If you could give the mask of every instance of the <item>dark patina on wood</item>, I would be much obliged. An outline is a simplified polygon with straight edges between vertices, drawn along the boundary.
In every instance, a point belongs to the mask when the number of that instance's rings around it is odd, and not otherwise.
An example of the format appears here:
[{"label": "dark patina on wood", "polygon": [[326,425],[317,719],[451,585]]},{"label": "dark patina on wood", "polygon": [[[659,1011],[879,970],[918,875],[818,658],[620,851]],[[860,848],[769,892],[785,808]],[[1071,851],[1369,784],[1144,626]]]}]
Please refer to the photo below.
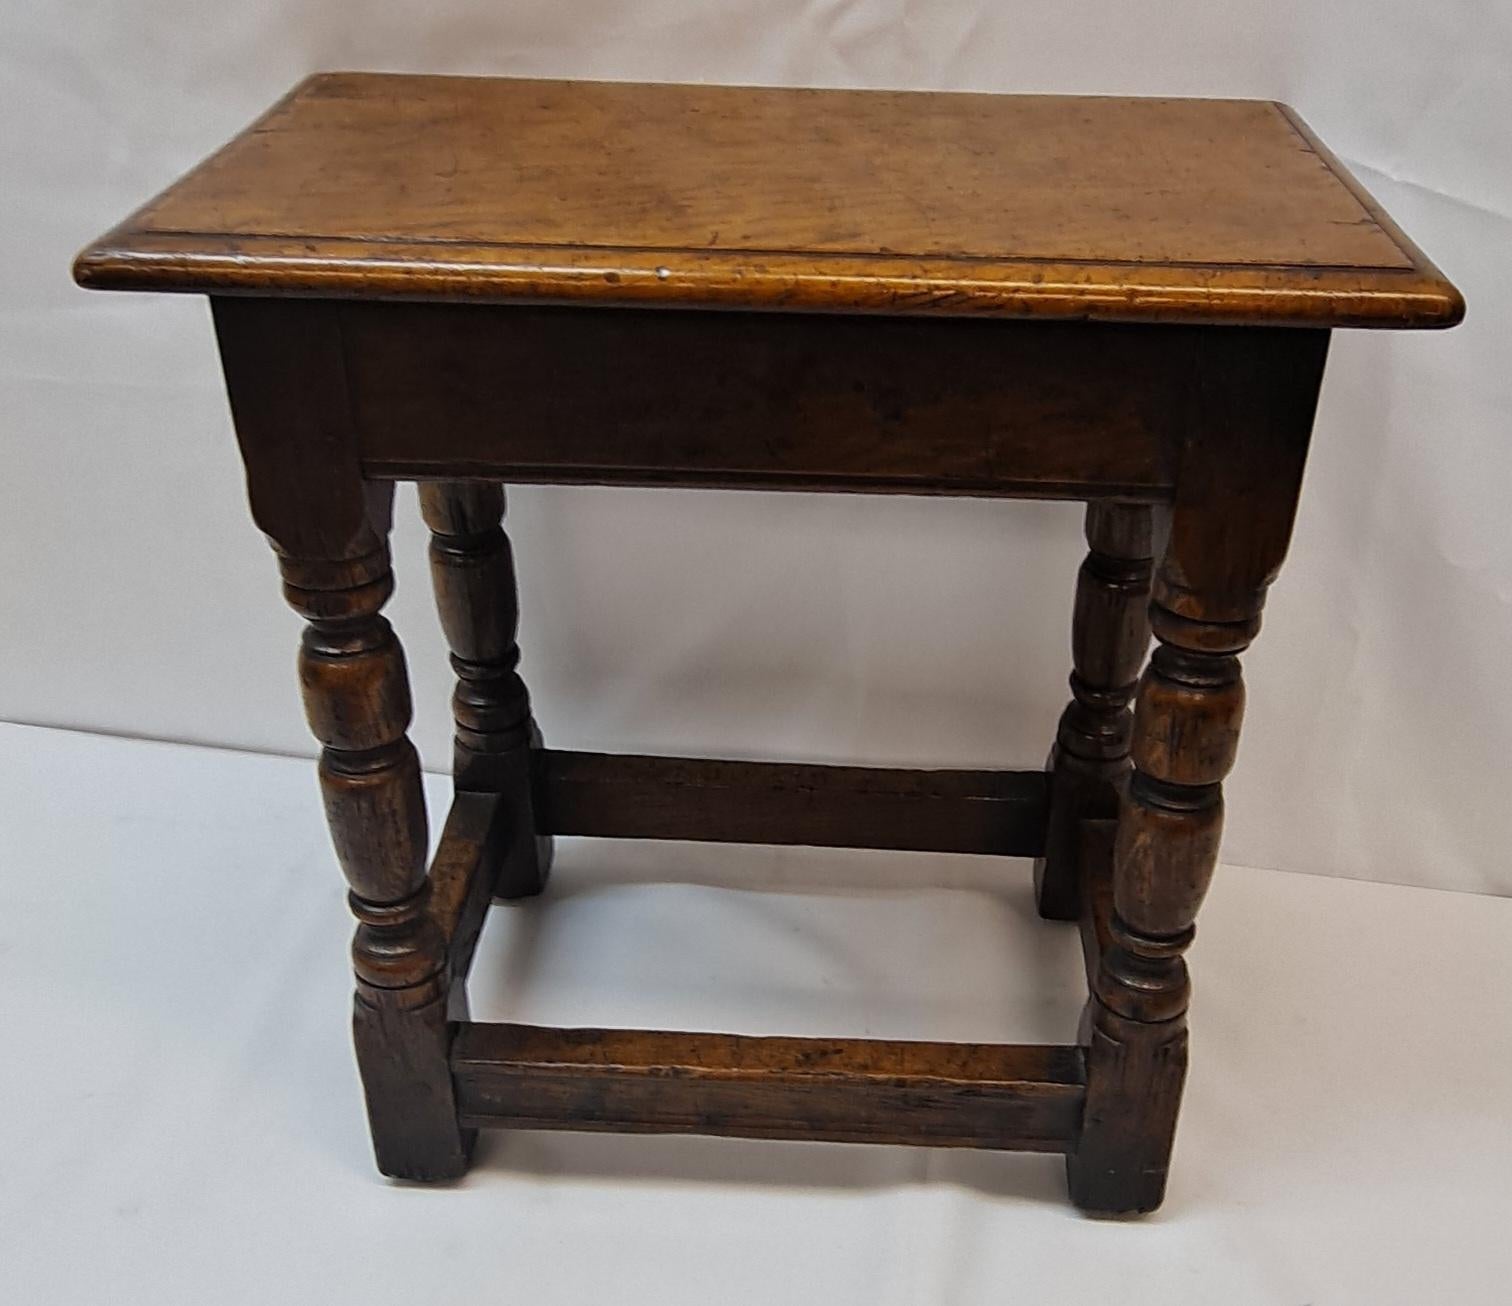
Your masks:
[{"label": "dark patina on wood", "polygon": [[806,1039],[675,1032],[578,1029],[476,1024],[463,1027],[452,1049],[462,1118],[476,1125],[708,1134],[757,1138],[795,1138],[1064,1152],[1076,1139],[1085,1088],[1082,1052],[1075,1046],[973,1045],[854,1039]]},{"label": "dark patina on wood", "polygon": [[541,751],[536,754],[534,793],[538,824],[551,833],[627,838],[673,839],[1032,856],[1044,843],[1048,787],[1043,773],[896,769]]},{"label": "dark patina on wood", "polygon": [[[1262,102],[880,93],[323,74],[303,83],[243,135],[79,256],[75,275],[86,286],[209,293],[253,517],[275,550],[287,600],[305,623],[298,667],[330,827],[355,917],[355,1044],[380,1170],[410,1180],[462,1175],[479,1127],[685,1132],[1064,1152],[1072,1199],[1092,1213],[1147,1212],[1163,1200],[1187,1059],[1188,949],[1212,874],[1245,698],[1240,668],[1291,535],[1331,327],[1447,327],[1462,315],[1461,297],[1286,107]],[[545,749],[521,674],[513,551],[503,527],[505,481],[1062,498],[1086,501],[1087,554],[1077,581],[1070,692],[1047,771],[936,771],[613,755]],[[472,1024],[464,984],[490,901],[537,894],[545,886],[553,834],[847,846],[1033,857],[1041,914],[1079,923],[1090,990],[1078,1041],[1061,1046],[985,1046]],[[454,799],[430,864],[404,654],[382,611],[393,585],[388,545],[393,480],[419,479],[437,602],[456,674]]]}]

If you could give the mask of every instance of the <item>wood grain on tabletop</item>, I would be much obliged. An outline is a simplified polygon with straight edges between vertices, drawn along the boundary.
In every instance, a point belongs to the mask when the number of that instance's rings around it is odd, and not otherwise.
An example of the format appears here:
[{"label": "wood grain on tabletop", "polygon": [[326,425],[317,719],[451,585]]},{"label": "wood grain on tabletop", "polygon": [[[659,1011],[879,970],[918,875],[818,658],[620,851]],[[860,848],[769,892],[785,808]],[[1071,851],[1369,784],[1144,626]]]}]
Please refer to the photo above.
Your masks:
[{"label": "wood grain on tabletop", "polygon": [[1460,297],[1285,107],[1269,102],[784,89],[335,73],[312,76],[240,136],[82,255],[75,271],[82,283],[116,288],[582,302],[1212,322],[1295,321],[1319,325],[1429,326],[1458,320]]}]

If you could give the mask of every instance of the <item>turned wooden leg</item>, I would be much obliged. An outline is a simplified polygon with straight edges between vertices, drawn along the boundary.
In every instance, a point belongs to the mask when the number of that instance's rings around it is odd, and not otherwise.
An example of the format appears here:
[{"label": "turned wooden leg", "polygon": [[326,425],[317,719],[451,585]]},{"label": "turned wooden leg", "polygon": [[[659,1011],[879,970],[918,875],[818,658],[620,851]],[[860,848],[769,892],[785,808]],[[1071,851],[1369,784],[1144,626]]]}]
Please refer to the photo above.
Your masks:
[{"label": "turned wooden leg", "polygon": [[1186,1011],[1191,991],[1184,955],[1194,935],[1195,918],[1216,864],[1223,814],[1221,783],[1234,761],[1244,700],[1238,657],[1254,627],[1182,619],[1156,603],[1151,611],[1158,644],[1138,687],[1133,744],[1134,769],[1122,801],[1114,853],[1114,915],[1083,1034],[1089,1049],[1089,1091],[1080,1146],[1070,1165],[1072,1198],[1087,1209],[1122,1213],[1153,1210],[1162,1200],[1187,1061]]},{"label": "turned wooden leg", "polygon": [[495,894],[515,899],[541,892],[553,857],[550,837],[536,834],[531,798],[531,749],[541,742],[532,718],[527,688],[518,673],[518,603],[511,547],[501,525],[505,504],[503,488],[495,482],[429,482],[419,485],[422,513],[432,533],[430,559],[437,604],[458,679],[452,703],[455,719],[454,780],[457,790],[501,793],[508,799],[509,828],[495,873]]},{"label": "turned wooden leg", "polygon": [[1081,820],[1115,817],[1121,788],[1127,772],[1132,723],[1129,707],[1149,640],[1147,612],[1152,566],[1153,511],[1148,505],[1096,502],[1088,505],[1085,526],[1089,552],[1079,571],[1072,628],[1073,670],[1070,680],[1072,699],[1061,716],[1049,764],[1051,797],[1044,852],[1034,865],[1036,899],[1040,914],[1049,919],[1076,920],[1080,910],[1078,883]]},{"label": "turned wooden leg", "polygon": [[278,554],[285,596],[307,623],[298,660],[309,726],[322,747],[318,773],[330,830],[358,923],[352,950],[356,979],[354,1035],[378,1167],[386,1174],[416,1181],[457,1177],[466,1170],[473,1133],[460,1128],[449,1066],[448,975],[442,934],[428,914],[427,829],[418,759],[406,733],[412,710],[403,652],[381,610],[393,587],[387,544],[393,487],[364,481],[346,393],[338,308],[245,298],[212,300],[229,397],[246,469],[251,512]]},{"label": "turned wooden leg", "polygon": [[1163,1200],[1188,1054],[1186,1018],[1191,989],[1184,955],[1194,937],[1195,919],[1216,865],[1223,814],[1222,782],[1235,760],[1245,696],[1238,657],[1259,631],[1261,609],[1289,542],[1326,346],[1324,332],[1234,332],[1224,338],[1229,352],[1198,378],[1190,430],[1183,444],[1169,534],[1154,581],[1150,617],[1157,644],[1138,686],[1134,710],[1131,774],[1120,802],[1113,860],[1113,915],[1083,1025],[1088,1081],[1081,1136],[1067,1163],[1071,1195],[1087,1211],[1122,1214],[1153,1210]]},{"label": "turned wooden leg", "polygon": [[361,558],[339,561],[281,558],[286,598],[308,623],[299,652],[300,679],[310,728],[322,745],[318,777],[339,862],[351,888],[350,905],[359,922],[352,949],[357,979],[353,1030],[379,1168],[387,1175],[422,1181],[455,1177],[466,1169],[471,1138],[459,1129],[448,1063],[447,982],[443,939],[427,913],[427,825],[418,757],[405,733],[412,713],[403,651],[380,609],[393,588],[386,547],[381,544]]}]

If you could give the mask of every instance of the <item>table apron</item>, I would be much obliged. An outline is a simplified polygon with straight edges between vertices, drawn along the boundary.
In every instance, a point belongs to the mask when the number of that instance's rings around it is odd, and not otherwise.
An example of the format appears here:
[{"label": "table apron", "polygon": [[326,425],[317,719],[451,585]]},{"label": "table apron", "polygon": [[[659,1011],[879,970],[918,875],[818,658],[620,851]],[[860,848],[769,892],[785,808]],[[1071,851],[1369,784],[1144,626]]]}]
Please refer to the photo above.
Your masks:
[{"label": "table apron", "polygon": [[352,302],[337,306],[347,393],[364,475],[376,479],[480,478],[519,482],[667,485],[1088,499],[1105,496],[1155,502],[1170,499],[1191,409],[1192,382],[1216,333],[1240,329],[657,310]]}]

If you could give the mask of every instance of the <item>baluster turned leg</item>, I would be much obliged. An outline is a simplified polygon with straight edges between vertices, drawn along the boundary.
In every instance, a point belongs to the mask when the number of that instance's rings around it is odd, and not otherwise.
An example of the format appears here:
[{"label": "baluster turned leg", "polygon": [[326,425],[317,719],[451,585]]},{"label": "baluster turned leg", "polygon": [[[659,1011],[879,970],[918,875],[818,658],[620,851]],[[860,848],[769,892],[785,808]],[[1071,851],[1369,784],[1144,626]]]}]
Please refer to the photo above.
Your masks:
[{"label": "baluster turned leg", "polygon": [[1131,776],[1121,799],[1113,863],[1113,917],[1083,1025],[1089,1082],[1081,1135],[1067,1162],[1071,1196],[1085,1210],[1119,1214],[1153,1210],[1163,1198],[1187,1060],[1186,1013],[1192,992],[1184,955],[1194,937],[1196,916],[1215,870],[1223,816],[1222,783],[1235,759],[1245,697],[1238,658],[1258,632],[1266,591],[1278,572],[1289,542],[1327,343],[1326,332],[1238,331],[1222,334],[1197,381],[1163,556],[1155,577],[1149,619],[1157,644],[1138,686],[1134,711]]},{"label": "baluster turned leg", "polygon": [[1088,1209],[1122,1212],[1152,1210],[1162,1200],[1187,1062],[1186,1012],[1191,991],[1184,955],[1195,933],[1195,919],[1216,865],[1223,815],[1221,783],[1234,762],[1245,697],[1237,655],[1247,644],[1259,622],[1232,625],[1183,619],[1157,604],[1152,608],[1157,645],[1138,687],[1133,744],[1134,767],[1121,808],[1114,853],[1112,941],[1103,956],[1084,1032],[1091,1070],[1083,1139],[1070,1164],[1072,1197]]},{"label": "baluster turned leg", "polygon": [[249,299],[212,299],[227,388],[244,461],[253,516],[277,552],[287,600],[306,621],[298,668],[309,726],[322,747],[318,773],[328,822],[358,923],[352,949],[356,980],[354,1036],[378,1166],[385,1174],[418,1181],[454,1178],[466,1170],[473,1133],[459,1127],[449,1063],[448,982],[444,940],[428,913],[427,826],[418,759],[406,735],[412,709],[403,652],[381,610],[393,588],[387,543],[393,487],[364,481],[346,388],[338,306],[323,303]]},{"label": "baluster turned leg", "polygon": [[1085,530],[1090,551],[1079,570],[1072,628],[1073,666],[1070,682],[1073,697],[1060,719],[1051,760],[1051,798],[1044,853],[1035,863],[1035,890],[1040,914],[1049,919],[1076,920],[1079,913],[1080,822],[1113,817],[1117,814],[1120,788],[1127,773],[1132,723],[1129,707],[1149,640],[1147,609],[1152,566],[1152,510],[1148,505],[1094,502],[1087,507]]},{"label": "baluster turned leg", "polygon": [[511,546],[501,524],[505,508],[503,488],[494,482],[429,482],[419,485],[422,513],[432,533],[430,552],[432,576],[440,618],[452,652],[451,661],[458,678],[453,700],[455,722],[454,779],[457,789],[505,794],[509,827],[495,875],[495,893],[502,898],[522,898],[542,891],[553,855],[550,837],[536,835],[531,798],[531,748],[541,742],[532,718],[527,688],[518,673],[518,602]]},{"label": "baluster turned leg", "polygon": [[342,562],[281,558],[285,596],[308,624],[301,643],[299,667],[306,714],[322,750],[318,772],[329,826],[359,923],[352,947],[356,978],[354,1036],[379,1168],[387,1174],[412,1180],[459,1176],[466,1168],[471,1138],[458,1128],[448,1061],[447,989],[443,940],[427,913],[427,823],[418,757],[406,734],[412,711],[403,651],[380,609],[393,589],[386,545],[381,543],[365,556]]}]

